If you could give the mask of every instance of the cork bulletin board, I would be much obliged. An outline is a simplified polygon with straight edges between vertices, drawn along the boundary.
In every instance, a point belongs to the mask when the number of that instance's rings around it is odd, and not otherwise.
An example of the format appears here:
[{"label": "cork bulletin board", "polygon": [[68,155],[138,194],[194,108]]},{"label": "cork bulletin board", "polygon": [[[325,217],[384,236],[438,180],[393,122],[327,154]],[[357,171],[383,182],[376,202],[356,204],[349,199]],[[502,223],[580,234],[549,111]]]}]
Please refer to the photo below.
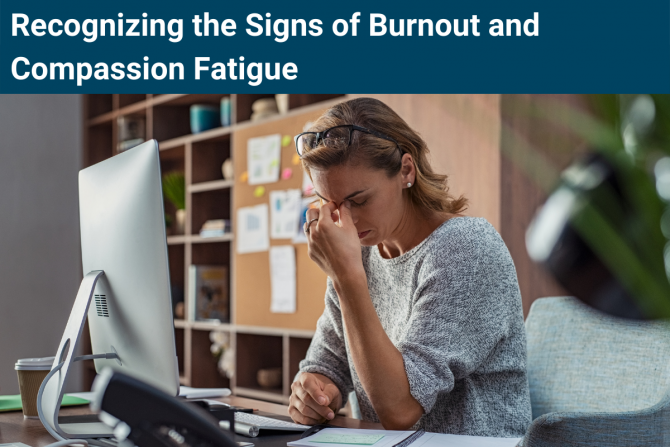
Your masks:
[{"label": "cork bulletin board", "polygon": [[[248,325],[296,329],[315,330],[317,320],[323,311],[327,277],[307,255],[307,244],[292,244],[296,250],[296,312],[288,314],[271,312],[271,290],[269,256],[269,251],[244,254],[238,254],[234,246],[235,320],[236,325]],[[269,203],[269,192],[276,190],[301,189],[304,174],[300,165],[294,165],[295,147],[293,143],[281,149],[280,173],[286,168],[292,168],[292,177],[285,180],[281,178],[276,182],[264,184],[265,192],[260,198],[253,195],[257,185],[250,185],[245,181],[241,181],[243,173],[247,171],[247,141],[251,138],[275,134],[288,135],[292,138],[302,131],[304,125],[309,121],[314,121],[325,110],[323,106],[315,110],[296,114],[289,114],[285,117],[237,131],[232,142],[235,177],[235,184],[233,194],[233,225],[235,225],[239,208]],[[270,239],[270,246],[291,244],[291,239]]]}]

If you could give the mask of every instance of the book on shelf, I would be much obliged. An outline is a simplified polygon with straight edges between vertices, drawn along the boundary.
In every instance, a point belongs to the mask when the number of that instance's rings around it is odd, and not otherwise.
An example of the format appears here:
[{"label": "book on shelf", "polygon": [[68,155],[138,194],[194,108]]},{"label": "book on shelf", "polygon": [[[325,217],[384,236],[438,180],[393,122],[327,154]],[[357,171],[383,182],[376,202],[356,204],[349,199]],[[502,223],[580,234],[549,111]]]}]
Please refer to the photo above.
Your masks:
[{"label": "book on shelf", "polygon": [[189,318],[195,321],[209,321],[230,322],[229,311],[229,289],[228,268],[224,266],[200,265],[191,265],[189,268],[189,297],[190,309]]},{"label": "book on shelf", "polygon": [[227,219],[218,219],[214,220],[210,220],[206,221],[201,228],[199,235],[204,238],[211,237],[220,237],[225,235],[231,233],[231,221]]}]

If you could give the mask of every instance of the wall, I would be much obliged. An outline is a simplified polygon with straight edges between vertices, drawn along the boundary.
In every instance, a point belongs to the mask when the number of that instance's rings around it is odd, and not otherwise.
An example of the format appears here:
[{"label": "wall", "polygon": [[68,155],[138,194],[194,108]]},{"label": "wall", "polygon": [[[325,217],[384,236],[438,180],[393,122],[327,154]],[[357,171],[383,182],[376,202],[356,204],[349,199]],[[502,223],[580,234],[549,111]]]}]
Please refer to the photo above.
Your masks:
[{"label": "wall", "polygon": [[[17,358],[54,356],[76,294],[81,276],[79,240],[77,175],[81,165],[82,129],[81,99],[79,95],[0,95],[0,394],[18,394],[18,384],[13,365]],[[78,388],[79,371],[68,384],[70,389]]]},{"label": "wall", "polygon": [[500,105],[500,95],[418,95],[384,94],[382,95],[348,95],[349,97],[368,96],[381,100],[399,114],[425,140],[430,151],[432,165],[435,171],[449,176],[450,193],[456,196],[463,194],[469,199],[469,207],[466,214],[471,216],[484,217],[500,232]]}]

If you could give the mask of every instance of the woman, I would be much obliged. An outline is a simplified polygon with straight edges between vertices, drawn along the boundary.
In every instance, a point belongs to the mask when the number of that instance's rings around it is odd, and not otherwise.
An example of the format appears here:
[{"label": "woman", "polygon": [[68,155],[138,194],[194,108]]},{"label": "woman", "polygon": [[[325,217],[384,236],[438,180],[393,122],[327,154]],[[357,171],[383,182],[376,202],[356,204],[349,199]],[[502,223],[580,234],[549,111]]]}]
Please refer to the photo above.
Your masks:
[{"label": "woman", "polygon": [[304,168],[311,178],[323,206],[308,211],[305,227],[310,258],[328,275],[325,309],[317,324],[317,330],[293,387],[288,411],[296,423],[315,424],[330,419],[345,404],[348,393],[355,390],[364,420],[381,422],[386,429],[422,429],[433,432],[486,436],[521,437],[532,419],[526,370],[526,344],[521,303],[514,265],[505,245],[496,231],[485,219],[462,216],[467,200],[449,196],[445,176],[434,173],[429,165],[427,144],[393,111],[377,99],[359,98],[335,105],[313,124],[311,131],[295,137]]}]

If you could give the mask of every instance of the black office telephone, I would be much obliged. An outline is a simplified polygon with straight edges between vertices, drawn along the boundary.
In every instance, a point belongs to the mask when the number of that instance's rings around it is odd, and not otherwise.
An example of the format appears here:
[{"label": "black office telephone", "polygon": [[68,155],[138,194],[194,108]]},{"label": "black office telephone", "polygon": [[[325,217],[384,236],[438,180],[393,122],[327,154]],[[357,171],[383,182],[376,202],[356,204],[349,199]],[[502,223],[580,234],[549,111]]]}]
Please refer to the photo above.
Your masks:
[{"label": "black office telephone", "polygon": [[[91,406],[95,411],[100,411],[100,420],[114,427],[115,437],[120,440],[128,439],[139,447],[238,447],[226,430],[221,428],[218,421],[205,410],[195,405],[171,396],[147,384],[122,373],[105,370],[96,380],[94,387],[94,396]],[[233,410],[228,421],[232,430],[234,422]]]}]

